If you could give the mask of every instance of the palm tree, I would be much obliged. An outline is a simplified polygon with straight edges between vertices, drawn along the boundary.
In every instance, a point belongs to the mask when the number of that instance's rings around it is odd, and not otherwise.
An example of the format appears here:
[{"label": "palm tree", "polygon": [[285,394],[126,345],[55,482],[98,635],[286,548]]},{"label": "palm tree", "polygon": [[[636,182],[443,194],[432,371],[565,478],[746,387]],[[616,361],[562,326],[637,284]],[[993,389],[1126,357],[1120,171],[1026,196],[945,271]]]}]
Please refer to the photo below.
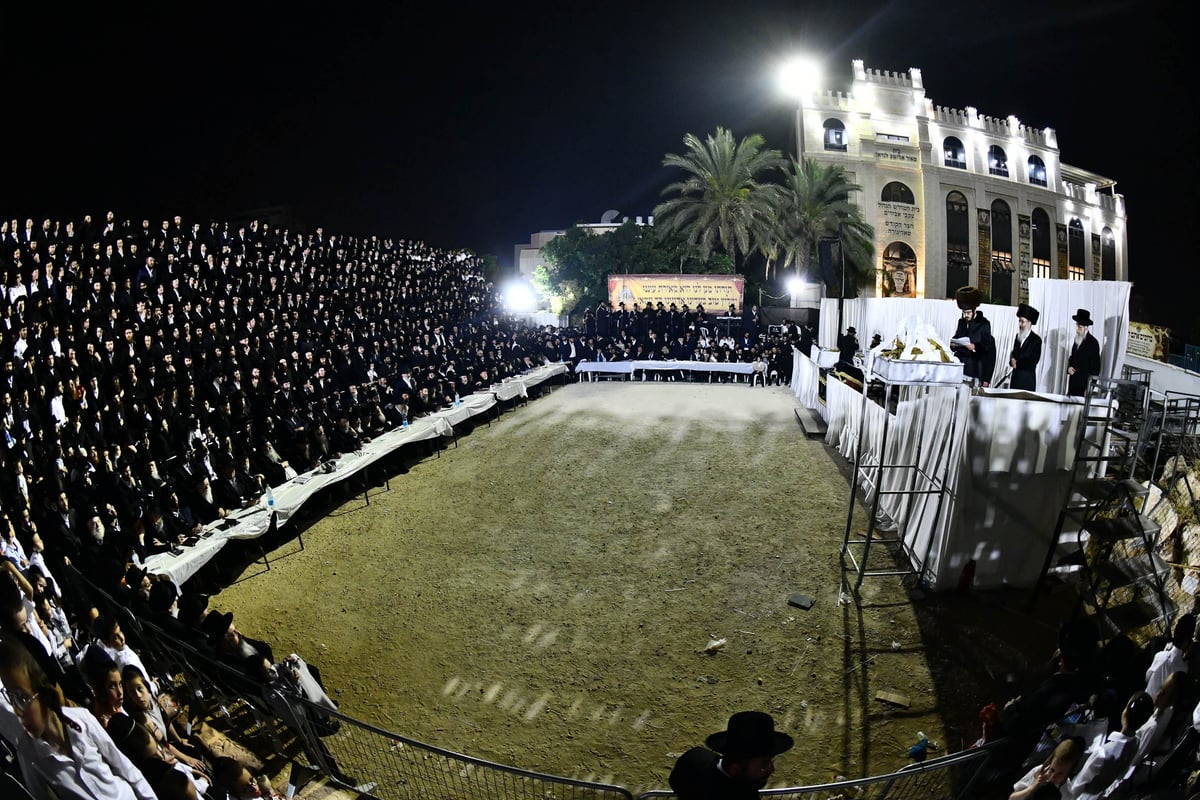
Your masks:
[{"label": "palm tree", "polygon": [[777,150],[763,150],[764,138],[756,133],[737,142],[728,130],[720,127],[702,143],[693,133],[684,136],[685,154],[666,154],[663,166],[680,168],[687,173],[683,180],[671,184],[662,191],[664,195],[679,194],[654,208],[657,226],[665,235],[678,232],[685,236],[688,248],[702,261],[707,261],[717,246],[736,263],[740,257],[753,251],[751,240],[762,220],[771,218],[778,201],[779,187],[761,179],[763,175],[782,166],[782,157]]},{"label": "palm tree", "polygon": [[859,207],[850,202],[850,193],[862,188],[850,181],[843,167],[839,165],[821,165],[810,159],[802,166],[793,159],[786,173],[782,195],[777,207],[777,218],[784,250],[782,269],[794,264],[797,274],[811,274],[819,241],[823,238],[840,238],[847,269],[854,286],[861,286],[874,279],[874,229],[863,217]]}]

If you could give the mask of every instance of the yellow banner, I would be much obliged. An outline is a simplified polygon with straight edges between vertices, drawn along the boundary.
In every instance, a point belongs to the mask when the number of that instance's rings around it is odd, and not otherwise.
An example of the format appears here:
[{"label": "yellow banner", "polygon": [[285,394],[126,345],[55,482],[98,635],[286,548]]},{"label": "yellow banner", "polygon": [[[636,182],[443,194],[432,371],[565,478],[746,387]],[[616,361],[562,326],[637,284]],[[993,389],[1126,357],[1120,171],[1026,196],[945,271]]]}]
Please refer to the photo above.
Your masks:
[{"label": "yellow banner", "polygon": [[1170,345],[1170,328],[1130,321],[1129,326],[1127,352],[1146,358],[1167,362]]},{"label": "yellow banner", "polygon": [[610,301],[615,309],[622,301],[630,311],[634,303],[641,305],[662,303],[667,309],[673,303],[680,308],[685,305],[694,310],[697,305],[702,305],[708,314],[726,314],[730,305],[734,305],[736,313],[741,313],[745,278],[739,275],[695,275],[673,274],[643,275],[609,275],[608,280],[608,292]]}]

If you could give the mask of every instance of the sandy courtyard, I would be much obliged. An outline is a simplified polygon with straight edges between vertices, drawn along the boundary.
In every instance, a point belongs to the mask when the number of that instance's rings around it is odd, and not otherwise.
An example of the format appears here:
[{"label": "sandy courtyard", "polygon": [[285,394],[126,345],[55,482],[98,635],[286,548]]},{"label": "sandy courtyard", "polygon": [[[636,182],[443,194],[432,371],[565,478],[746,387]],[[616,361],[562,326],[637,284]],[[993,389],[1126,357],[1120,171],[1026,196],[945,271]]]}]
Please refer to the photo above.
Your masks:
[{"label": "sandy courtyard", "polygon": [[[840,549],[848,497],[846,480],[820,441],[805,440],[793,414],[795,399],[786,389],[707,384],[615,383],[571,384],[518,409],[392,480],[390,491],[353,499],[304,532],[305,552],[272,563],[272,570],[223,590],[212,605],[234,611],[239,629],[274,642],[277,655],[296,651],[320,665],[346,713],[427,743],[526,769],[620,783],[636,791],[664,787],[674,757],[723,726],[730,713],[747,708],[768,710],[798,746],[778,759],[775,786],[881,773],[903,765],[920,729],[940,743],[944,733],[917,623],[897,580],[877,578],[863,586],[874,607],[840,606]],[[786,604],[790,592],[811,593],[817,604],[807,612]],[[912,705],[906,709],[875,699],[879,690],[903,693]]]}]

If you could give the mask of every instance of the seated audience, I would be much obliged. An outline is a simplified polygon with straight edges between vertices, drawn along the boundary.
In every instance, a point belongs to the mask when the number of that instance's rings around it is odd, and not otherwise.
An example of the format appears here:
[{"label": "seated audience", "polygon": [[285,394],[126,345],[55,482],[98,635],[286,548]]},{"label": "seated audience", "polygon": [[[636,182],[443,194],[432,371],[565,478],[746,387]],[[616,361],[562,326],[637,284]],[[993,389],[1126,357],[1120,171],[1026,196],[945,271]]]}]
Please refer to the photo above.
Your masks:
[{"label": "seated audience", "polygon": [[0,677],[8,699],[25,732],[17,739],[18,761],[27,786],[35,797],[100,797],[118,800],[157,800],[156,794],[140,771],[114,744],[99,722],[87,710],[63,706],[58,689],[44,674],[37,663],[18,642],[0,638]]}]

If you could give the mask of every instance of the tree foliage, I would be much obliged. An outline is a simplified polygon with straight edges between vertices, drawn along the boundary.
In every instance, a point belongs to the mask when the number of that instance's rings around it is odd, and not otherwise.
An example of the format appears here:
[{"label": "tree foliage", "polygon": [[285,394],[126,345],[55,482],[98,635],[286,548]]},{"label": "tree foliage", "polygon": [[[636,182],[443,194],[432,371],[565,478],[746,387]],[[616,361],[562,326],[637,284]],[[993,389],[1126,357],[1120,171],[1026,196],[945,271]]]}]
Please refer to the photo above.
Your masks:
[{"label": "tree foliage", "polygon": [[563,312],[569,314],[577,308],[591,306],[607,298],[607,276],[611,273],[653,273],[674,271],[677,267],[672,263],[673,251],[660,245],[654,228],[627,222],[608,233],[598,234],[578,226],[572,227],[543,246],[541,251],[545,261],[534,270],[534,285],[543,293],[561,298]]},{"label": "tree foliage", "polygon": [[656,206],[654,211],[658,227],[666,234],[681,234],[695,256],[705,263],[718,248],[736,264],[753,250],[751,242],[755,229],[773,215],[780,188],[766,180],[767,175],[784,163],[778,150],[763,150],[764,138],[756,133],[737,142],[730,131],[720,127],[704,141],[690,133],[684,137],[685,153],[665,155],[663,165],[683,170],[685,177],[663,189],[663,195],[678,195]]},{"label": "tree foliage", "polygon": [[[863,217],[861,209],[850,201],[850,195],[861,188],[850,181],[843,167],[839,165],[822,165],[811,159],[806,161],[803,168],[793,159],[786,173],[773,224],[760,233],[760,247],[773,246],[778,249],[781,268],[785,271],[795,265],[799,274],[814,275],[818,244],[822,238],[837,238],[841,241],[847,268],[847,278],[856,288],[874,281],[874,229]],[[841,288],[826,281],[828,290]],[[771,262],[768,257],[768,273]]]}]

